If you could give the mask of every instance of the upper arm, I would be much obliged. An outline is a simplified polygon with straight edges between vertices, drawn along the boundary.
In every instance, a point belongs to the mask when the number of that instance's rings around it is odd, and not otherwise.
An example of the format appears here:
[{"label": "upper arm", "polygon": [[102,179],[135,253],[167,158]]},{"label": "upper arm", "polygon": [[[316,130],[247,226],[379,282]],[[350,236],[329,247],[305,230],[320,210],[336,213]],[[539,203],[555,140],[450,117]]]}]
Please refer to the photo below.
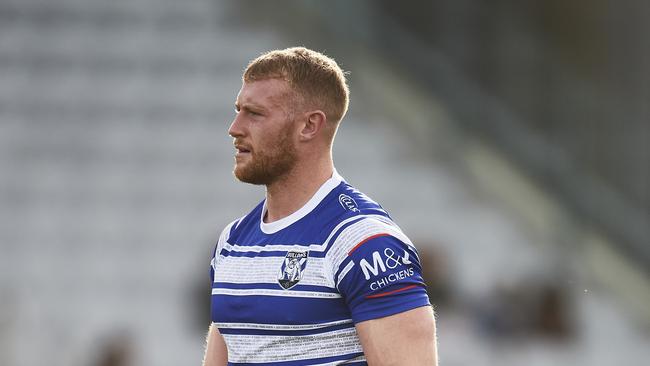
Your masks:
[{"label": "upper arm", "polygon": [[350,227],[349,232],[343,231],[339,237],[340,247],[333,255],[333,277],[339,291],[346,301],[359,335],[365,355],[370,366],[400,365],[427,366],[436,365],[435,325],[433,313],[427,294],[417,251],[410,241],[400,231],[372,220],[364,220]]},{"label": "upper arm", "polygon": [[203,366],[226,366],[228,361],[228,357],[227,348],[225,342],[216,325],[213,322],[210,326],[208,333],[206,349],[203,364]]},{"label": "upper arm", "polygon": [[437,366],[437,355],[435,321],[431,306],[424,306],[401,313],[381,318],[364,321],[356,324],[357,331],[369,366],[405,365],[414,366]]},{"label": "upper arm", "polygon": [[398,238],[388,234],[378,234],[359,241],[352,241],[347,245],[351,248],[346,250],[345,257],[337,266],[337,271],[334,275],[338,290],[345,299],[355,323],[386,317],[430,304],[426,291],[421,268],[416,250],[413,246]]}]

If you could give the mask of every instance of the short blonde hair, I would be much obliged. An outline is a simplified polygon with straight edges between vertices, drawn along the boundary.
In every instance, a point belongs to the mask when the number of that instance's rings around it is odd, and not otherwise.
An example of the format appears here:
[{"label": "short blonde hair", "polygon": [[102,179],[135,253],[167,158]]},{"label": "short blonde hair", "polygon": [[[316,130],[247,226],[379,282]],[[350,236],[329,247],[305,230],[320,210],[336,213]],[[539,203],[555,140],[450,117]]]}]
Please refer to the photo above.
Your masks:
[{"label": "short blonde hair", "polygon": [[302,47],[294,47],[281,50],[268,51],[250,62],[243,75],[243,82],[250,82],[272,78],[280,78],[286,80],[290,85],[295,96],[309,108],[318,108],[324,112],[328,120],[336,124],[343,118],[347,110],[349,101],[349,91],[344,72],[333,59],[321,53]]}]

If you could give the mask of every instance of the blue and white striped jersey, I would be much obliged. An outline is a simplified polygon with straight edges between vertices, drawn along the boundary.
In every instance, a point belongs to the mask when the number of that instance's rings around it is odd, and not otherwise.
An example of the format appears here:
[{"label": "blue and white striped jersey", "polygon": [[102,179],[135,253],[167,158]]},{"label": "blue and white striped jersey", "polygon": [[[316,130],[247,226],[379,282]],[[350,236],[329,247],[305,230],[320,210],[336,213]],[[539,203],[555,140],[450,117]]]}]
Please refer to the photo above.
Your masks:
[{"label": "blue and white striped jersey", "polygon": [[246,216],[228,225],[220,236],[211,265],[212,287],[211,317],[227,343],[229,365],[367,365],[354,324],[429,305],[416,249],[381,206],[345,182],[338,174],[334,174],[302,208],[286,218],[270,223],[264,223],[265,202],[261,203]]}]

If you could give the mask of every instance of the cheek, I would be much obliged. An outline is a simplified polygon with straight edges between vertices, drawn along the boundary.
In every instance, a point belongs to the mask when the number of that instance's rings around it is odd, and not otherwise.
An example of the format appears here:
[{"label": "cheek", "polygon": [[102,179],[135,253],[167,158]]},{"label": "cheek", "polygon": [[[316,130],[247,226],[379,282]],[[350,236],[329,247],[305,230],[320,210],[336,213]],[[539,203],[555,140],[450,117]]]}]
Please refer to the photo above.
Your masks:
[{"label": "cheek", "polygon": [[258,144],[267,148],[273,149],[278,147],[279,144],[288,142],[292,138],[289,136],[287,136],[287,131],[283,129],[277,129],[275,130],[271,130],[261,131],[258,135]]},{"label": "cheek", "polygon": [[290,144],[295,145],[298,135],[294,129],[294,125],[288,121],[266,120],[263,124],[252,124],[250,127],[251,140],[257,148],[264,152],[274,151],[282,147],[280,145]]}]

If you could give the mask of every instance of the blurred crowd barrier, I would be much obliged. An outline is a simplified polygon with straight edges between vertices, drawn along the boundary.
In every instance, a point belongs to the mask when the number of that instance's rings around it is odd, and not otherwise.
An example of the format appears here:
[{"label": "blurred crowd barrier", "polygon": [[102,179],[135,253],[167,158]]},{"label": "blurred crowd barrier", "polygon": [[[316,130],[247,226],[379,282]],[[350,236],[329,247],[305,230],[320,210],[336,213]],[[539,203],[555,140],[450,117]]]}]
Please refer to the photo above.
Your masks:
[{"label": "blurred crowd barrier", "polygon": [[[441,365],[584,365],[637,364],[650,357],[648,307],[647,245],[639,245],[649,208],[647,77],[647,47],[643,47],[648,5],[624,1],[615,6],[602,0],[582,6],[557,2],[472,1],[356,2],[165,0],[5,0],[0,2],[0,365],[107,366],[200,364],[209,318],[209,263],[212,248],[222,227],[261,200],[263,189],[236,183],[232,176],[232,143],[226,132],[243,69],[250,58],[270,49],[301,44],[330,54],[348,71],[352,94],[351,107],[334,144],[338,172],[385,206],[419,248],[429,292],[437,314]],[[607,34],[620,54],[639,57],[619,57],[593,38]],[[396,187],[410,196],[395,196]]]}]

